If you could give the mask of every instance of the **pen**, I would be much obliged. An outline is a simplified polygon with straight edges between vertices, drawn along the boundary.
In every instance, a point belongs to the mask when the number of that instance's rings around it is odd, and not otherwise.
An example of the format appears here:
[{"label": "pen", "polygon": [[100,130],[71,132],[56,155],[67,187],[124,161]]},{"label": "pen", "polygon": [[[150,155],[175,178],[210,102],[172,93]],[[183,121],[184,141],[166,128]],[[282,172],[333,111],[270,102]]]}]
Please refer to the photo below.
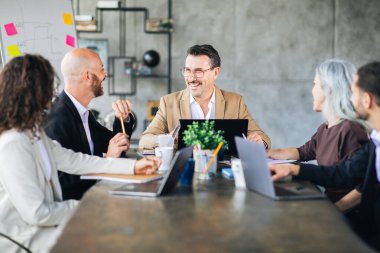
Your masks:
[{"label": "pen", "polygon": [[126,133],[124,125],[124,121],[122,116],[120,116],[121,125],[123,134],[126,135]]},{"label": "pen", "polygon": [[219,152],[223,144],[222,140],[218,145],[213,155],[207,165],[206,172],[207,174],[209,170],[213,161]]},{"label": "pen", "polygon": [[243,138],[246,139],[248,138],[246,136],[243,132],[242,134]]}]

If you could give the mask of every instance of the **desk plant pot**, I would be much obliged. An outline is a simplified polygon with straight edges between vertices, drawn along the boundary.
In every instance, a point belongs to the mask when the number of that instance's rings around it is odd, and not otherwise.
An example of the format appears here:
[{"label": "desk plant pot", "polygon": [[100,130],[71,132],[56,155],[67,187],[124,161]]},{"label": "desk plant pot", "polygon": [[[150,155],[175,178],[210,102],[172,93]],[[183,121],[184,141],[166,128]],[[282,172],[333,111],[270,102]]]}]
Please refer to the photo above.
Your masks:
[{"label": "desk plant pot", "polygon": [[[200,179],[210,179],[216,176],[216,166],[218,158],[214,158],[214,150],[216,149],[220,142],[224,142],[223,149],[223,153],[225,149],[228,149],[228,146],[223,135],[224,135],[224,132],[220,130],[215,130],[214,126],[215,122],[211,120],[208,120],[204,122],[198,122],[194,121],[192,124],[188,125],[188,128],[184,131],[183,140],[186,146],[194,146],[194,150],[193,155],[195,164],[194,167],[196,173]],[[222,153],[221,157],[223,157]]]}]

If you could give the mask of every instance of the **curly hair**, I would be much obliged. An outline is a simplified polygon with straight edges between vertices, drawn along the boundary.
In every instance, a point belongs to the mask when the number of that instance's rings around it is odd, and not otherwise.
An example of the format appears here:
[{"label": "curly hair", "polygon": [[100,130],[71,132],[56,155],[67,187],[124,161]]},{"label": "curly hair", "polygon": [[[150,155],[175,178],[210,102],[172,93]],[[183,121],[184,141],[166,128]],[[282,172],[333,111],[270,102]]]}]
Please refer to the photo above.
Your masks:
[{"label": "curly hair", "polygon": [[41,56],[27,54],[24,56],[13,58],[10,62],[6,64],[0,75],[0,134],[7,130],[14,128],[20,131],[31,130],[34,135],[40,130],[45,115],[44,110],[51,106],[52,99],[55,94],[54,81],[56,77],[54,70],[49,61]]}]

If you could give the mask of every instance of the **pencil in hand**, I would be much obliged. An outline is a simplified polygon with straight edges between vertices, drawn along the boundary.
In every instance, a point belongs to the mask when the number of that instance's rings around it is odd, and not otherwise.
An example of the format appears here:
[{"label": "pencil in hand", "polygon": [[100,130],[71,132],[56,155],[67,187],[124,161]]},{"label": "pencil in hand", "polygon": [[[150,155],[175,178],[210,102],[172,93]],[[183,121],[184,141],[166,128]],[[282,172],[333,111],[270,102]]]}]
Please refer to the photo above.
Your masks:
[{"label": "pencil in hand", "polygon": [[125,126],[124,125],[124,121],[122,116],[120,116],[121,125],[123,134],[126,135]]}]

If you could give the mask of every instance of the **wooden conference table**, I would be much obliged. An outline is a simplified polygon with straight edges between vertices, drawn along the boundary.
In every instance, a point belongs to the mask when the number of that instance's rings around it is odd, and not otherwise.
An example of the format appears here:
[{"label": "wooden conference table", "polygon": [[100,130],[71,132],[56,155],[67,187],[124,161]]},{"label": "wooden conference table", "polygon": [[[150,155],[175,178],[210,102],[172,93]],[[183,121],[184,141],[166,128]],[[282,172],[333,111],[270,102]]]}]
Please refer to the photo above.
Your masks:
[{"label": "wooden conference table", "polygon": [[373,252],[350,229],[344,221],[342,216],[328,200],[286,201],[274,201],[250,191],[235,189],[234,183],[218,175],[218,178],[208,181],[195,180],[192,188],[178,187],[172,195],[154,198],[120,197],[111,196],[107,191],[118,186],[100,182],[86,193],[77,211],[66,227],[52,252],[99,252],[103,253],[122,252],[324,252]]}]

